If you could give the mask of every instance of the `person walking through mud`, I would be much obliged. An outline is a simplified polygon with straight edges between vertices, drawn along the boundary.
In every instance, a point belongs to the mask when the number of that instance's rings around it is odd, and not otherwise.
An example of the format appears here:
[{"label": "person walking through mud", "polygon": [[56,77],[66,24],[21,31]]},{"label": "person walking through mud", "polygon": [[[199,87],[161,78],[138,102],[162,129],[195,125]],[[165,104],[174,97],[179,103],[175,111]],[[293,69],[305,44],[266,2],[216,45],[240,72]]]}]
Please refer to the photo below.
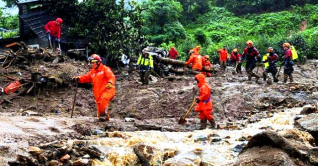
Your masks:
[{"label": "person walking through mud", "polygon": [[263,63],[267,63],[268,61],[268,66],[265,70],[264,76],[264,80],[265,82],[268,74],[269,73],[271,73],[274,80],[274,82],[278,82],[278,80],[276,76],[277,72],[277,68],[276,64],[278,60],[278,56],[277,54],[273,52],[273,48],[271,47],[270,46],[267,50],[269,54],[268,55],[266,59],[266,60],[263,61]]},{"label": "person walking through mud", "polygon": [[258,50],[253,46],[253,42],[250,40],[249,39],[246,43],[247,47],[244,50],[242,54],[242,60],[246,59],[246,64],[245,68],[247,73],[248,79],[248,81],[251,81],[251,78],[254,77],[256,78],[256,83],[258,83],[258,79],[261,77],[254,73],[253,74],[253,70],[256,66],[256,62],[258,62],[258,65],[261,61],[261,58]]},{"label": "person walking through mud", "polygon": [[195,111],[199,113],[200,123],[201,124],[200,129],[205,129],[207,126],[207,121],[209,121],[213,129],[214,128],[215,128],[216,123],[213,115],[211,115],[213,108],[211,96],[211,89],[206,81],[206,77],[202,74],[197,74],[195,77],[196,82],[197,80],[197,85],[199,89],[199,96],[196,97],[196,102],[197,104],[195,108]]},{"label": "person walking through mud", "polygon": [[293,66],[294,64],[294,62],[292,60],[292,52],[290,48],[290,43],[285,43],[283,44],[284,54],[284,83],[286,83],[289,76],[290,82],[293,82],[293,78],[292,74],[294,70]]},{"label": "person walking through mud", "polygon": [[149,80],[150,70],[154,70],[153,60],[152,56],[148,53],[149,52],[143,51],[143,54],[139,55],[139,59],[138,57],[137,63],[139,66],[140,72],[140,76],[142,84],[142,85],[146,85],[149,84]]},{"label": "person walking through mud", "polygon": [[184,68],[186,71],[186,67],[191,64],[192,64],[192,70],[199,71],[201,71],[203,66],[203,58],[200,54],[199,56],[200,46],[196,46],[195,48],[191,49],[189,53],[190,53],[190,58],[185,63]]},{"label": "person walking through mud", "polygon": [[56,41],[59,45],[60,41],[61,33],[61,26],[63,22],[64,21],[60,18],[57,18],[57,19],[53,21],[49,21],[44,27],[48,38],[48,45],[50,48],[51,49],[56,49]]},{"label": "person walking through mud", "polygon": [[228,56],[228,49],[227,51],[225,44],[222,49],[218,50],[219,56],[220,65],[221,69],[225,71],[226,67],[227,60]]},{"label": "person walking through mud", "polygon": [[234,48],[231,54],[231,58],[233,59],[233,62],[231,62],[235,64],[235,72],[241,74],[242,74],[241,68],[242,64],[241,59],[241,54],[238,53],[238,49],[236,48]]},{"label": "person walking through mud", "polygon": [[[210,58],[209,55],[204,55],[203,58],[203,68],[211,70],[213,66],[212,65],[209,59]],[[207,77],[211,77],[212,76],[211,73],[207,72],[202,72],[204,71],[200,72],[205,75]]]},{"label": "person walking through mud", "polygon": [[[97,107],[97,118],[98,116],[100,121],[109,121],[109,105],[110,101],[114,98],[116,91],[115,84],[116,78],[114,74],[110,68],[102,64],[100,56],[96,54],[92,54],[88,59],[90,63],[91,66],[91,70],[86,74],[81,76],[77,76],[72,78],[80,83],[85,83],[92,82],[93,86],[93,91],[95,100]],[[102,118],[106,115],[106,119]]]}]

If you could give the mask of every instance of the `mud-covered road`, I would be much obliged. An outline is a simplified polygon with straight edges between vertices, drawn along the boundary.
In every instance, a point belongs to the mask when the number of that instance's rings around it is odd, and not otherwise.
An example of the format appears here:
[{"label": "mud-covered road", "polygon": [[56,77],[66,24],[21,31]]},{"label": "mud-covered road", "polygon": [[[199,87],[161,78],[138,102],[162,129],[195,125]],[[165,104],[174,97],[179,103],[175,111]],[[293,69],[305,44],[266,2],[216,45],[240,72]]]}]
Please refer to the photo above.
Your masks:
[{"label": "mud-covered road", "polygon": [[[32,93],[16,97],[10,102],[4,102],[0,108],[0,163],[6,163],[16,160],[18,154],[28,156],[30,146],[38,146],[55,141],[66,140],[75,140],[94,139],[100,133],[117,131],[124,132],[145,131],[152,130],[164,132],[191,132],[199,128],[199,118],[196,112],[191,113],[186,124],[180,126],[177,121],[185,112],[198,92],[193,75],[179,76],[171,76],[163,78],[153,77],[150,85],[142,86],[138,81],[138,72],[123,69],[120,73],[115,71],[117,79],[116,85],[117,91],[116,95],[110,106],[110,122],[99,122],[95,116],[96,112],[93,95],[89,85],[79,85],[76,103],[73,118],[71,118],[71,110],[74,97],[75,88],[73,83],[61,86],[47,85]],[[280,112],[288,108],[301,107],[307,104],[316,104],[318,100],[318,87],[316,71],[314,67],[315,61],[310,61],[303,65],[295,66],[294,83],[274,83],[270,85],[262,80],[258,83],[248,82],[245,75],[237,75],[232,73],[233,68],[229,67],[225,73],[219,73],[207,79],[212,89],[213,112],[220,129],[206,129],[217,135],[218,130],[238,130],[246,128],[246,124],[258,122],[262,119],[272,117],[275,113]],[[89,68],[81,62],[72,61],[65,71],[65,64],[56,64],[49,66],[38,64],[37,68],[52,73],[56,70],[68,73],[69,77],[80,74],[84,74]],[[2,97],[6,99],[14,94],[7,95]],[[26,71],[20,71],[23,75]],[[2,85],[7,82],[1,81]]]}]

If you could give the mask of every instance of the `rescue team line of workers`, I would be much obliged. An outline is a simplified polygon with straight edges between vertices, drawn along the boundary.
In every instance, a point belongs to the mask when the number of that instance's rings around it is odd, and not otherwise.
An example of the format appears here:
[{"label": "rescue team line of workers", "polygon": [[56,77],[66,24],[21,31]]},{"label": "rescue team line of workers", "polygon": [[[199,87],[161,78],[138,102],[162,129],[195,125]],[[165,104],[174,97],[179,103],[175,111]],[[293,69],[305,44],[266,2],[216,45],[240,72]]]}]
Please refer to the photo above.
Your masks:
[{"label": "rescue team line of workers", "polygon": [[[100,56],[93,54],[88,59],[90,63],[91,67],[90,71],[85,75],[72,77],[72,78],[80,83],[85,83],[92,82],[94,96],[97,107],[97,117],[99,117],[101,121],[109,121],[109,103],[114,98],[116,91],[115,85],[116,77],[110,68],[102,64]],[[196,104],[195,111],[199,112],[200,124],[201,124],[200,129],[206,129],[208,120],[213,128],[217,127],[212,113],[213,107],[211,96],[211,89],[206,80],[206,76],[210,76],[210,73],[202,72],[195,76],[199,90],[199,96],[196,97]],[[234,49],[232,55],[231,61],[236,63],[236,69],[238,73],[241,73],[240,68],[241,62],[246,57],[246,69],[249,82],[252,76],[256,77],[256,82],[260,77],[253,72],[253,70],[256,66],[256,62],[262,62],[258,50],[253,46],[253,42],[250,40],[246,42],[247,46],[244,50],[242,56]],[[202,56],[199,54],[200,46],[197,46],[190,51],[190,58],[185,64],[185,66],[192,64],[192,69],[198,71],[202,71],[202,66],[213,67],[208,56]],[[140,73],[142,84],[148,84],[148,79],[150,70],[153,70],[153,58],[148,52],[144,51],[138,58],[137,63],[140,68]],[[284,56],[285,59],[284,64],[284,82],[286,82],[288,77],[292,83],[292,77],[293,67],[292,54],[289,43],[284,43],[283,46],[285,51]],[[267,59],[262,63],[269,62],[269,66],[265,70],[266,74],[271,73],[275,82],[279,81],[276,76],[277,71],[276,64],[278,60],[278,56],[274,53],[272,48],[270,46],[268,49],[269,54]],[[106,119],[102,118],[106,115]]]}]

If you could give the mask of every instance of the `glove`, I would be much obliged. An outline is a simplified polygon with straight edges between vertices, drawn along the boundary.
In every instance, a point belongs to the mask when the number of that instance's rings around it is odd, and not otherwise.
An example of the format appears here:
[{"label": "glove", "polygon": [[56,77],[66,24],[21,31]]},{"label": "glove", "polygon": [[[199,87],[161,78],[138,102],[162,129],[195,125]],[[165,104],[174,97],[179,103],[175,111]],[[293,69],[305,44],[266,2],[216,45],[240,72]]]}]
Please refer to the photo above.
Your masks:
[{"label": "glove", "polygon": [[79,76],[76,76],[72,78],[72,81],[77,82],[79,81]]},{"label": "glove", "polygon": [[200,102],[199,98],[196,98],[196,103],[199,103]]},{"label": "glove", "polygon": [[45,33],[50,34],[50,30],[49,30]]},{"label": "glove", "polygon": [[107,83],[106,88],[107,89],[109,89],[113,87],[114,86],[110,83]]},{"label": "glove", "polygon": [[57,39],[57,42],[60,43],[60,39]]}]

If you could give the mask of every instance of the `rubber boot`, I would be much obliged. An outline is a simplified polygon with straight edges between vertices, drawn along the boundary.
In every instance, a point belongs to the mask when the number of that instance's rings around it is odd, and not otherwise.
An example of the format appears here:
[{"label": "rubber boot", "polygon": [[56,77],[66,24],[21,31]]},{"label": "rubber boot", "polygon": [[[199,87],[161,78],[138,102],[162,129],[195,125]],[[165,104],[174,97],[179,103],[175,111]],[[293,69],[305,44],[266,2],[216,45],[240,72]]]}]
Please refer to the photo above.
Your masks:
[{"label": "rubber boot", "polygon": [[201,118],[200,125],[201,123],[200,130],[206,129],[207,125],[207,120],[205,120],[207,119],[203,120]]},{"label": "rubber boot", "polygon": [[290,77],[289,76],[290,79],[291,84],[293,82],[293,78],[291,74]]},{"label": "rubber boot", "polygon": [[263,80],[266,81],[267,75],[264,71],[263,74]]},{"label": "rubber boot", "polygon": [[286,83],[287,81],[288,76],[286,75],[284,75],[284,81],[282,82]]},{"label": "rubber boot", "polygon": [[273,76],[274,82],[278,82],[279,81],[277,77],[275,76]]},{"label": "rubber boot", "polygon": [[254,75],[256,79],[255,83],[260,83],[258,81],[260,78],[258,75],[254,74],[252,75]]},{"label": "rubber boot", "polygon": [[248,76],[248,80],[246,81],[251,81],[251,76]]},{"label": "rubber boot", "polygon": [[215,119],[213,117],[212,119],[208,121],[210,122],[212,128],[215,128],[216,126]]}]

